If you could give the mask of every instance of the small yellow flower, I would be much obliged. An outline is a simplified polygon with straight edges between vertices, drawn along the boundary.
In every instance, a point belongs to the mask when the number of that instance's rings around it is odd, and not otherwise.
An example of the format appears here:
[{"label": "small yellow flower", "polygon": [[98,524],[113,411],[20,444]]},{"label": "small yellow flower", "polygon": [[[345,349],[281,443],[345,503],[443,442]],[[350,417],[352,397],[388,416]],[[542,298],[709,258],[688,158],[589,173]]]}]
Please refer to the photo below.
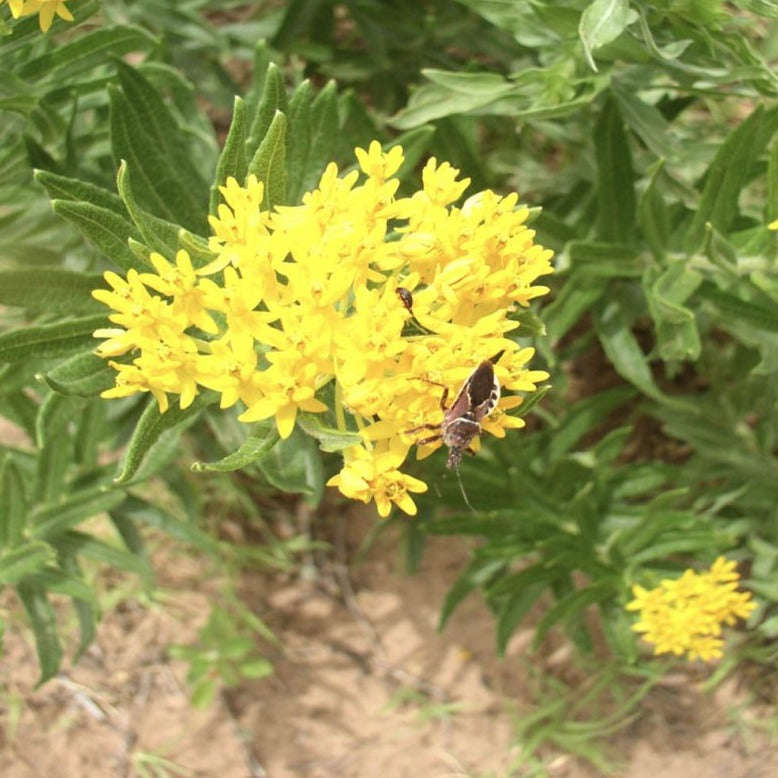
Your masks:
[{"label": "small yellow flower", "polygon": [[258,383],[263,395],[260,399],[253,403],[239,418],[242,422],[253,422],[274,416],[279,434],[283,439],[289,438],[293,430],[298,410],[316,413],[326,411],[328,406],[314,397],[317,388],[316,383],[317,374],[315,365],[290,352],[285,352],[278,355],[277,361],[261,373],[261,379]]},{"label": "small yellow flower", "polygon": [[410,493],[424,493],[428,487],[424,482],[400,472],[397,468],[405,458],[406,452],[395,444],[390,447],[385,446],[379,449],[369,450],[361,446],[352,447],[346,451],[344,468],[326,483],[330,486],[337,486],[343,495],[366,503],[374,499],[380,517],[385,517],[389,515],[393,503],[408,515],[416,515],[417,509]]},{"label": "small yellow flower", "polygon": [[735,569],[735,563],[719,556],[708,571],[700,573],[687,569],[679,579],[663,579],[658,587],[648,590],[638,585],[633,586],[633,600],[626,605],[627,610],[640,612],[640,619],[631,629],[641,633],[645,641],[654,644],[654,654],[672,653],[677,656],[686,655],[690,661],[698,658],[707,661],[721,657],[723,645],[722,626],[734,624],[737,619],[747,618],[756,606],[751,593],[737,591],[739,576]]},{"label": "small yellow flower", "polygon": [[[47,32],[51,26],[55,15],[67,21],[73,21],[74,18],[66,6],[66,3],[70,0],[25,0],[21,9],[21,15],[26,15],[39,14],[39,22],[40,28],[43,32]],[[19,3],[9,0],[9,4],[13,13],[15,7],[18,9]],[[14,16],[19,16],[18,12]]]}]

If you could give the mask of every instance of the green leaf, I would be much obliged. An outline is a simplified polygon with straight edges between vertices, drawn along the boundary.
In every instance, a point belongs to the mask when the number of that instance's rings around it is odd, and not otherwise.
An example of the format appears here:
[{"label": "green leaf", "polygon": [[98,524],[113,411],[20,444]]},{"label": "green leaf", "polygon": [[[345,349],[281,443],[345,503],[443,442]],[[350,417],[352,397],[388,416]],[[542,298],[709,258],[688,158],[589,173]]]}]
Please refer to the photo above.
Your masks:
[{"label": "green leaf", "polygon": [[487,583],[492,577],[504,568],[504,561],[496,560],[485,562],[481,560],[472,560],[466,569],[458,577],[453,585],[449,588],[440,611],[437,627],[438,631],[442,631],[452,614],[462,601],[471,593]]},{"label": "green leaf", "polygon": [[221,472],[238,470],[256,462],[266,455],[277,443],[279,439],[274,420],[252,424],[250,433],[237,450],[217,461],[204,463],[198,462],[193,463],[191,469],[195,471],[214,471]]},{"label": "green leaf", "polygon": [[32,583],[39,584],[48,592],[64,595],[97,606],[97,598],[95,589],[86,581],[78,568],[72,573],[62,569],[56,569],[50,567],[34,574],[26,580]]},{"label": "green leaf", "polygon": [[285,143],[287,122],[283,113],[277,111],[268,130],[250,163],[248,172],[256,175],[258,179],[264,183],[264,197],[262,205],[263,210],[270,210],[273,206],[285,203],[286,191]]},{"label": "green leaf", "polygon": [[149,402],[137,424],[126,451],[120,473],[115,480],[119,483],[125,483],[136,474],[144,459],[150,456],[153,446],[164,444],[163,435],[174,436],[174,441],[188,427],[195,423],[204,409],[218,399],[214,392],[207,392],[198,395],[189,407],[182,410],[179,405],[173,405],[164,413],[160,413],[156,402]]},{"label": "green leaf", "polygon": [[608,242],[574,240],[569,242],[567,247],[570,257],[571,267],[582,280],[588,277],[605,278],[625,278],[640,277],[643,273],[644,261],[635,249],[623,244]]},{"label": "green leaf", "polygon": [[39,582],[30,580],[20,582],[17,588],[17,593],[29,618],[35,639],[41,673],[38,686],[58,673],[63,656],[62,647],[58,637],[55,612],[48,599],[45,587]]},{"label": "green leaf", "polygon": [[60,438],[67,425],[76,417],[83,406],[83,402],[78,398],[73,398],[50,392],[44,399],[40,406],[36,421],[36,439],[40,448],[46,448],[55,440]]},{"label": "green leaf", "polygon": [[778,127],[778,109],[766,110],[760,105],[753,113],[732,131],[717,152],[707,171],[699,204],[685,236],[685,245],[688,252],[692,253],[699,250],[706,236],[706,224],[710,223],[716,230],[726,234],[738,215],[738,203],[742,189],[749,180],[753,163],[762,152]]},{"label": "green leaf", "polygon": [[281,440],[258,463],[259,468],[270,483],[280,491],[303,494],[312,505],[317,505],[323,495],[323,471],[319,453],[315,441],[295,428],[291,436],[285,440]]},{"label": "green leaf", "polygon": [[85,397],[93,396],[113,386],[115,382],[116,372],[105,359],[99,357],[91,351],[77,354],[59,364],[51,370],[40,376],[51,389],[62,395]]},{"label": "green leaf", "polygon": [[552,302],[543,309],[543,318],[548,332],[553,342],[557,342],[572,329],[577,322],[590,310],[594,309],[598,301],[607,291],[607,286],[599,279],[584,276],[573,270],[563,284]]},{"label": "green leaf", "polygon": [[[179,226],[156,216],[140,207],[135,198],[133,186],[133,180],[126,162],[122,160],[117,175],[117,187],[131,217],[147,247],[158,252],[170,260],[174,258],[178,245]],[[133,260],[137,265],[137,260],[133,253]],[[145,258],[148,262],[148,257],[144,248]]]},{"label": "green leaf", "polygon": [[631,383],[647,396],[659,400],[666,399],[655,383],[649,367],[647,358],[631,330],[631,318],[622,308],[618,301],[609,300],[603,308],[595,310],[595,325],[600,342],[613,367],[620,376]]},{"label": "green leaf", "polygon": [[502,656],[513,633],[520,622],[524,618],[546,589],[551,577],[551,573],[539,569],[539,565],[533,565],[525,571],[530,574],[522,576],[523,583],[515,587],[510,595],[501,603],[497,616],[496,644],[498,655]]},{"label": "green leaf", "polygon": [[21,307],[31,311],[42,311],[58,314],[78,314],[92,313],[101,305],[91,297],[91,291],[100,284],[101,276],[75,272],[56,267],[47,267],[34,269],[0,270],[0,304]]},{"label": "green leaf", "polygon": [[631,155],[621,116],[614,99],[607,99],[594,130],[594,141],[597,163],[597,237],[604,241],[618,243],[629,243],[633,237],[636,218],[634,179]]},{"label": "green leaf", "polygon": [[219,186],[223,186],[229,177],[233,177],[243,186],[247,174],[248,162],[246,155],[246,139],[247,127],[246,104],[241,98],[236,96],[234,100],[233,116],[225,143],[219,158],[213,182],[210,189],[209,214],[216,215],[220,199]]},{"label": "green leaf", "polygon": [[701,341],[693,310],[683,304],[698,288],[703,280],[702,274],[689,268],[682,261],[671,265],[661,272],[654,269],[647,272],[644,281],[648,306],[656,328],[657,347],[660,357],[665,360],[698,359],[701,349]]},{"label": "green leaf", "polygon": [[124,219],[130,229],[131,225],[127,212],[120,197],[116,194],[108,190],[85,181],[60,175],[46,170],[36,170],[34,174],[35,180],[44,186],[51,199],[64,200],[91,204],[103,210],[107,210]]},{"label": "green leaf", "polygon": [[629,559],[630,564],[639,567],[651,561],[664,559],[678,555],[708,553],[712,545],[713,538],[710,530],[691,531],[687,529],[682,536],[674,537],[664,541],[654,541],[651,546],[635,552]]},{"label": "green leaf", "polygon": [[180,225],[196,233],[207,234],[206,207],[208,200],[208,187],[194,162],[191,145],[185,132],[178,125],[172,113],[160,95],[148,80],[136,70],[118,60],[117,71],[122,91],[112,90],[110,122],[112,149],[115,165],[125,159],[132,172],[132,188],[140,208],[149,212],[168,222]]},{"label": "green leaf", "polygon": [[301,188],[303,192],[312,190],[318,183],[321,174],[332,157],[333,149],[333,138],[337,137],[339,130],[339,126],[336,85],[334,81],[329,81],[322,91],[314,99],[311,108],[310,150],[307,161],[305,174],[301,183]]},{"label": "green leaf", "polygon": [[72,80],[79,74],[105,64],[108,59],[121,57],[132,52],[150,52],[158,46],[157,41],[150,34],[139,27],[125,26],[111,26],[98,28],[80,35],[70,41],[49,49],[46,53],[22,63],[16,71],[17,75],[35,82],[50,77],[60,69],[67,68],[67,79]]},{"label": "green leaf", "polygon": [[698,295],[716,310],[718,320],[725,321],[730,318],[750,327],[772,333],[778,332],[778,311],[772,306],[753,300],[742,299],[736,295],[718,288],[709,282],[705,282],[699,289]]},{"label": "green leaf", "polygon": [[312,88],[309,81],[305,80],[296,89],[289,102],[287,144],[286,154],[287,162],[287,199],[289,203],[299,203],[304,192],[303,186],[310,163],[312,126],[311,119],[311,96]]},{"label": "green leaf", "polygon": [[301,412],[297,418],[297,422],[302,430],[307,434],[319,441],[319,448],[326,452],[336,452],[363,443],[363,438],[356,432],[345,432],[329,426],[321,414]]},{"label": "green leaf", "polygon": [[772,0],[733,0],[733,4],[737,7],[752,13],[774,19],[778,18],[778,4]]},{"label": "green leaf", "polygon": [[99,398],[92,398],[91,402],[87,402],[76,423],[76,432],[73,439],[74,449],[74,459],[77,464],[85,469],[93,472],[100,467],[98,459],[107,430],[106,420],[107,412],[107,404]]},{"label": "green leaf", "polygon": [[252,123],[247,142],[247,153],[249,157],[254,157],[260,144],[266,137],[275,118],[278,113],[286,114],[288,109],[288,101],[282,73],[276,64],[271,61],[268,66],[261,96],[254,119]]},{"label": "green leaf", "polygon": [[490,73],[466,73],[427,69],[423,69],[422,74],[432,83],[418,88],[414,91],[406,107],[391,118],[390,124],[398,129],[407,130],[442,117],[454,114],[466,113],[475,109],[482,108],[511,93],[514,86],[501,75]]},{"label": "green leaf", "polygon": [[648,168],[648,184],[641,197],[638,206],[638,221],[644,237],[656,259],[662,260],[669,246],[670,224],[667,206],[659,186],[659,178],[664,165],[664,160],[660,159]]},{"label": "green leaf", "polygon": [[20,546],[7,550],[0,550],[0,585],[16,586],[25,576],[38,572],[46,566],[56,561],[56,553],[50,545],[42,541],[37,540],[27,542]]},{"label": "green leaf", "polygon": [[[77,661],[94,641],[96,634],[96,625],[98,617],[98,609],[97,604],[80,598],[72,598],[72,602],[79,624],[79,642],[74,652],[73,662]],[[60,552],[59,557],[60,564],[65,572],[74,578],[82,576],[78,561],[75,557]]]},{"label": "green leaf", "polygon": [[616,593],[611,581],[607,580],[590,581],[585,588],[570,593],[562,597],[547,610],[536,626],[533,644],[536,647],[541,643],[549,631],[555,624],[577,617],[581,617],[585,609],[589,606],[613,598]]},{"label": "green leaf", "polygon": [[0,549],[14,547],[20,542],[25,525],[26,505],[23,476],[17,464],[11,456],[5,456],[0,467]]},{"label": "green leaf", "polygon": [[180,519],[159,507],[130,494],[125,501],[110,511],[112,518],[116,518],[136,524],[141,524],[156,528],[173,539],[190,545],[202,551],[215,554],[218,550],[218,543],[206,534],[195,525]]},{"label": "green leaf", "polygon": [[665,118],[659,109],[645,101],[640,95],[638,89],[627,79],[614,78],[611,84],[611,91],[618,104],[622,116],[626,124],[659,159],[660,165],[662,160],[678,161],[680,143],[675,139],[673,127]]},{"label": "green leaf", "polygon": [[140,239],[140,235],[134,225],[124,217],[118,215],[112,211],[89,203],[63,200],[52,200],[52,209],[69,222],[106,257],[125,272],[132,268],[138,269],[140,264],[128,246],[128,238]]},{"label": "green leaf", "polygon": [[593,58],[593,52],[597,49],[614,40],[623,32],[627,25],[633,22],[638,17],[635,13],[630,11],[628,0],[595,0],[582,12],[578,32],[584,48],[584,53],[591,68],[596,72],[597,68]]},{"label": "green leaf", "polygon": [[73,556],[82,556],[114,569],[122,570],[143,576],[147,575],[147,563],[142,557],[111,545],[88,534],[76,531],[68,531],[58,536],[56,540],[57,550]]},{"label": "green leaf", "polygon": [[10,362],[27,361],[34,358],[51,358],[67,356],[77,351],[82,351],[94,343],[93,334],[94,330],[106,326],[106,315],[97,315],[68,320],[51,324],[33,326],[0,334],[0,362]]},{"label": "green leaf", "polygon": [[94,487],[64,498],[37,504],[31,513],[30,520],[30,533],[33,538],[46,539],[55,537],[68,529],[93,517],[102,512],[111,510],[121,503],[127,495],[121,490],[102,487]]},{"label": "green leaf", "polygon": [[608,416],[633,398],[635,391],[628,387],[621,386],[601,391],[589,397],[577,401],[567,410],[548,444],[547,457],[550,462],[556,462],[576,447],[583,437],[599,427]]}]

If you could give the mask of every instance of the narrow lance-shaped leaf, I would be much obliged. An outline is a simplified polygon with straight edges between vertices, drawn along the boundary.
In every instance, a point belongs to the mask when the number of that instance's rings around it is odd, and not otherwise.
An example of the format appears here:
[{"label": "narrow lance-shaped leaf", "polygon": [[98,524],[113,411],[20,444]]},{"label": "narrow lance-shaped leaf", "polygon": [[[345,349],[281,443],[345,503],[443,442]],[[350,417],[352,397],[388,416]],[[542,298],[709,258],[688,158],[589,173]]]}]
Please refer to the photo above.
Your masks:
[{"label": "narrow lance-shaped leaf", "polygon": [[267,422],[261,422],[252,426],[252,431],[235,452],[229,454],[220,460],[213,462],[195,462],[192,466],[193,471],[208,471],[227,472],[240,469],[256,462],[266,455],[280,440],[273,419]]},{"label": "narrow lance-shaped leaf", "polygon": [[617,373],[634,385],[646,395],[655,399],[665,399],[656,385],[647,363],[647,358],[630,329],[631,321],[617,301],[610,301],[595,315],[596,327],[600,342],[605,352]]},{"label": "narrow lance-shaped leaf", "polygon": [[297,423],[304,432],[319,441],[319,446],[322,451],[329,452],[336,452],[360,444],[363,439],[358,433],[338,430],[337,428],[328,425],[321,414],[300,412],[297,418]]},{"label": "narrow lance-shaped leaf", "polygon": [[313,190],[318,182],[321,174],[332,155],[332,139],[338,134],[337,88],[334,81],[330,81],[312,102],[311,110],[310,151],[308,156],[307,167],[301,183],[302,192]]},{"label": "narrow lance-shaped leaf", "polygon": [[62,659],[62,648],[57,632],[56,616],[53,607],[49,601],[45,589],[40,583],[31,581],[21,581],[17,588],[17,593],[29,618],[35,640],[41,673],[39,680],[39,685],[52,677],[58,672]]},{"label": "narrow lance-shaped leaf", "polygon": [[738,202],[742,190],[749,178],[752,165],[778,127],[778,109],[765,110],[761,105],[753,113],[731,132],[717,152],[706,173],[700,202],[685,237],[685,245],[688,252],[698,251],[706,238],[706,225],[708,221],[717,230],[726,234],[738,215]]},{"label": "narrow lance-shaped leaf", "polygon": [[42,55],[21,63],[17,72],[19,76],[36,81],[60,69],[67,68],[67,77],[72,80],[76,75],[95,67],[104,65],[108,57],[118,58],[132,52],[151,52],[158,44],[155,38],[140,27],[126,26],[112,26],[98,28],[80,35],[72,40],[52,48]]},{"label": "narrow lance-shaped leaf", "polygon": [[[96,604],[87,600],[73,597],[71,601],[79,623],[79,642],[74,654],[74,661],[78,660],[93,642],[96,635],[96,625],[98,618],[98,609]],[[59,545],[59,562],[65,573],[74,578],[81,578],[83,574],[76,558],[69,553],[63,553]]]},{"label": "narrow lance-shaped leaf", "polygon": [[32,538],[50,539],[104,511],[109,511],[121,503],[127,497],[121,489],[108,489],[104,487],[96,487],[79,492],[64,499],[54,499],[49,502],[37,504],[30,517]]},{"label": "narrow lance-shaped leaf", "polygon": [[106,324],[106,315],[97,315],[9,331],[0,335],[0,363],[7,362],[25,361],[36,358],[52,358],[65,356],[77,351],[82,351],[94,343],[93,332]]},{"label": "narrow lance-shaped leaf", "polygon": [[55,392],[64,395],[86,397],[94,396],[114,385],[116,375],[116,371],[108,365],[107,361],[97,356],[91,349],[87,352],[76,354],[39,377]]},{"label": "narrow lance-shaped leaf", "polygon": [[47,170],[37,170],[34,174],[34,179],[44,186],[51,199],[88,203],[113,213],[117,216],[124,218],[130,229],[131,225],[127,211],[120,197],[111,191],[82,180],[53,173]]},{"label": "narrow lance-shaped leaf", "polygon": [[125,272],[132,268],[139,269],[141,265],[128,246],[128,239],[141,237],[134,225],[125,218],[117,215],[114,212],[89,203],[64,200],[52,200],[52,209],[69,222],[107,258]]},{"label": "narrow lance-shaped leaf", "polygon": [[629,243],[633,235],[635,222],[635,206],[634,175],[630,150],[622,119],[615,102],[610,98],[605,104],[594,131],[594,140],[597,159],[597,234],[600,240],[623,243]]},{"label": "narrow lance-shaped leaf", "polygon": [[47,565],[55,562],[57,557],[55,550],[48,544],[39,540],[26,542],[22,545],[12,549],[0,551],[0,585],[6,585],[15,586],[27,576],[39,572]]},{"label": "narrow lance-shaped leaf", "polygon": [[278,442],[267,455],[258,461],[259,468],[271,484],[282,491],[303,494],[312,505],[318,504],[323,493],[323,475],[321,458],[314,441],[295,428],[291,437]]},{"label": "narrow lance-shaped leaf", "polygon": [[648,184],[639,202],[638,209],[638,221],[644,237],[656,259],[662,260],[668,248],[670,230],[669,219],[666,206],[659,183],[661,172],[664,166],[664,160],[659,159],[648,170]]},{"label": "narrow lance-shaped leaf", "polygon": [[233,116],[225,143],[218,161],[215,175],[210,191],[209,213],[215,216],[220,200],[219,186],[223,186],[229,177],[233,177],[242,185],[245,181],[248,165],[246,153],[246,143],[247,125],[246,104],[241,98],[236,96],[234,102]]},{"label": "narrow lance-shaped leaf", "polygon": [[212,553],[218,551],[218,544],[195,525],[181,520],[160,507],[133,496],[129,495],[125,501],[109,512],[113,519],[154,527],[173,539],[187,543],[205,552]]},{"label": "narrow lance-shaped leaf", "polygon": [[0,304],[20,307],[30,311],[44,311],[49,313],[70,314],[94,313],[100,306],[91,296],[91,291],[99,284],[100,276],[76,272],[54,267],[36,269],[0,270]]},{"label": "narrow lance-shaped leaf", "polygon": [[80,410],[83,405],[83,400],[62,395],[52,392],[46,396],[40,406],[36,421],[36,439],[39,447],[43,448],[61,437],[63,431],[67,424],[77,417]]},{"label": "narrow lance-shaped leaf", "polygon": [[116,483],[125,483],[135,474],[146,456],[164,433],[175,430],[181,431],[195,422],[203,409],[217,400],[215,393],[207,392],[198,395],[190,406],[183,410],[177,405],[173,405],[164,413],[160,413],[156,402],[149,402],[136,426],[125,455],[121,471],[116,479]]},{"label": "narrow lance-shaped leaf", "polygon": [[287,192],[288,202],[293,203],[299,202],[304,192],[303,185],[310,164],[309,160],[311,152],[311,94],[312,90],[310,82],[306,80],[297,87],[289,102],[287,144],[286,156],[287,160]]},{"label": "narrow lance-shaped leaf", "polygon": [[150,82],[135,69],[119,61],[117,71],[122,91],[112,90],[110,120],[112,148],[115,162],[126,160],[132,170],[134,191],[140,207],[166,220],[196,232],[202,232],[206,229],[205,208],[208,197],[208,187],[194,163],[187,137],[163,99]]},{"label": "narrow lance-shaped leaf", "polygon": [[276,64],[271,61],[268,66],[261,97],[251,126],[246,144],[248,157],[254,156],[259,145],[266,136],[277,113],[286,113],[288,109],[288,101],[282,73]]},{"label": "narrow lance-shaped leaf", "polygon": [[765,202],[765,223],[770,223],[778,218],[778,138],[770,146],[767,175],[766,178],[767,194]]},{"label": "narrow lance-shaped leaf", "polygon": [[26,502],[23,477],[13,458],[9,455],[4,458],[0,470],[0,548],[10,548],[17,545],[21,539],[25,523]]},{"label": "narrow lance-shaped leaf", "polygon": [[283,113],[277,111],[267,132],[249,165],[249,173],[254,173],[260,181],[264,182],[264,197],[262,205],[263,210],[270,210],[273,206],[285,203],[286,197],[286,118]]},{"label": "narrow lance-shaped leaf", "polygon": [[177,250],[179,226],[149,213],[139,206],[135,198],[132,180],[127,163],[122,159],[117,175],[117,187],[131,217],[146,244],[169,259],[173,259]]}]

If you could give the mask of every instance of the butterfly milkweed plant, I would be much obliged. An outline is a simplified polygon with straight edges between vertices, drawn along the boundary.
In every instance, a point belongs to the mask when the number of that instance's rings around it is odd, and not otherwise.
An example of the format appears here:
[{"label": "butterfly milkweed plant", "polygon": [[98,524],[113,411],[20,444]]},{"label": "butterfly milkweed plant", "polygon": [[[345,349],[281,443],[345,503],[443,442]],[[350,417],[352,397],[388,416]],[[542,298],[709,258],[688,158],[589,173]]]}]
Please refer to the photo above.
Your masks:
[{"label": "butterfly milkweed plant", "polygon": [[[102,606],[95,570],[118,569],[152,592],[154,561],[145,541],[160,534],[206,558],[235,583],[238,558],[296,571],[334,515],[400,535],[412,570],[432,535],[459,546],[467,557],[441,606],[440,628],[468,595],[478,595],[493,614],[498,655],[521,627],[534,636],[524,661],[542,669],[538,700],[565,695],[545,659],[564,644],[592,684],[568,690],[576,704],[546,707],[516,730],[526,765],[543,743],[580,743],[559,733],[582,717],[593,739],[627,722],[664,673],[691,666],[714,684],[749,661],[769,670],[778,623],[778,524],[778,81],[772,59],[778,18],[770,3],[532,2],[407,2],[400,13],[387,3],[277,4],[244,12],[195,0],[173,10],[154,2],[0,1],[0,58],[5,84],[0,101],[0,586],[14,593],[2,622],[19,607],[35,639],[42,682],[58,674],[63,660],[63,601],[73,604],[76,658],[93,642]],[[253,662],[251,633],[271,634],[230,592],[201,635],[209,648],[236,641],[239,657],[186,647],[199,700],[211,699],[217,686],[271,673],[270,661]],[[263,542],[249,549],[224,541],[217,516],[232,512],[264,516]],[[313,520],[275,534],[270,516],[296,516],[299,508]]]}]

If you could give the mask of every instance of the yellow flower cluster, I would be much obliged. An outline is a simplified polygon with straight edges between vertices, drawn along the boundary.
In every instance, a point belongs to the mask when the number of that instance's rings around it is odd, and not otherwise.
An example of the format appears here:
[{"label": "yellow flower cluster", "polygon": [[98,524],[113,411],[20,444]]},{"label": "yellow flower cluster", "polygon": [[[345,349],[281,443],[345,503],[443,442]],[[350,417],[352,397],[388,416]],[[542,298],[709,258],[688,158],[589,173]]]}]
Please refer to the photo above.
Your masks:
[{"label": "yellow flower cluster", "polygon": [[13,18],[35,14],[39,14],[39,24],[42,31],[46,33],[51,26],[55,15],[67,21],[73,21],[74,18],[66,6],[67,0],[7,0]]},{"label": "yellow flower cluster", "polygon": [[[399,146],[384,154],[376,141],[367,150],[355,149],[364,180],[357,169],[341,177],[334,163],[327,166],[317,189],[304,195],[302,205],[262,210],[263,184],[250,175],[244,187],[231,178],[220,190],[225,201],[211,219],[213,262],[196,272],[186,251],[178,251],[174,265],[157,253],[150,256],[155,273],[104,274],[112,290],[97,290],[93,295],[116,311],[109,318],[118,327],[96,332],[106,339],[97,352],[106,358],[132,353],[131,363],[110,362],[118,372],[116,386],[103,394],[111,398],[149,390],[165,411],[169,394],[178,394],[181,408],[190,404],[201,386],[220,392],[222,408],[243,402],[242,422],[274,418],[280,437],[290,436],[299,412],[318,413],[330,410],[341,430],[361,431],[363,443],[344,450],[344,469],[329,482],[350,498],[376,502],[380,515],[387,516],[393,503],[410,515],[417,511],[410,494],[425,491],[426,484],[398,470],[418,436],[407,431],[442,420],[440,384],[455,391],[480,362],[497,358],[493,370],[503,389],[530,393],[548,374],[526,368],[534,350],[520,347],[505,334],[519,326],[508,314],[548,291],[535,280],[551,271],[551,252],[534,243],[534,232],[525,225],[529,209],[517,206],[517,195],[502,197],[486,190],[453,207],[470,182],[448,164],[431,159],[423,169],[423,188],[409,197],[397,197],[399,182],[394,176],[404,159]],[[524,422],[504,412],[522,403],[520,396],[504,396],[482,427],[498,438]],[[437,441],[424,447],[424,456],[440,445]]]},{"label": "yellow flower cluster", "polygon": [[723,644],[722,625],[733,625],[738,618],[747,618],[756,606],[749,592],[737,592],[739,576],[735,568],[735,562],[719,557],[708,571],[699,574],[692,570],[688,570],[677,580],[664,579],[657,588],[647,590],[640,586],[633,586],[634,599],[626,606],[629,611],[640,611],[640,620],[631,628],[643,634],[645,640],[655,645],[654,654],[672,653],[679,656],[686,654],[689,661],[698,658],[707,661],[721,657]]}]

